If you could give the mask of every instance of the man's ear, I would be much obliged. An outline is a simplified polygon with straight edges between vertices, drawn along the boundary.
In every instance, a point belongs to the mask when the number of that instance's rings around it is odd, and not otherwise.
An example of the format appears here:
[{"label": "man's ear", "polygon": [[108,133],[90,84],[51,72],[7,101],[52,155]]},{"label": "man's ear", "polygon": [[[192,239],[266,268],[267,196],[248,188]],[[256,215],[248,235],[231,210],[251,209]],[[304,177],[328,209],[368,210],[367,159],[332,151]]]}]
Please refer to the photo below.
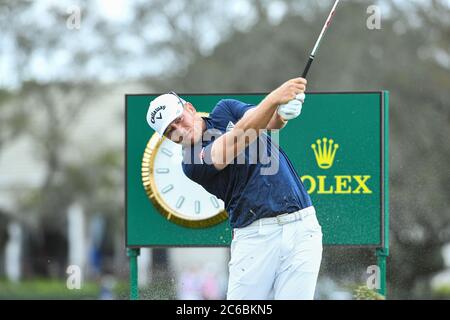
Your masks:
[{"label": "man's ear", "polygon": [[190,113],[194,114],[196,113],[196,109],[195,108],[190,102],[186,102],[186,107]]}]

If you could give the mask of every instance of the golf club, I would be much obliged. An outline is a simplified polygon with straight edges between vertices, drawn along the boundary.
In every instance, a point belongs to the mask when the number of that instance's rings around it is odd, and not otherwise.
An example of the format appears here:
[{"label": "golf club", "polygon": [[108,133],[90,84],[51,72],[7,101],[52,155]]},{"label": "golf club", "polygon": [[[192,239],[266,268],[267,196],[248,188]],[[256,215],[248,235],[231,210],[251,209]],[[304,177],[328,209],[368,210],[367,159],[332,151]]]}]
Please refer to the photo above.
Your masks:
[{"label": "golf club", "polygon": [[[337,6],[340,0],[336,0],[326,21],[313,48],[303,72],[302,78],[306,78],[306,77],[313,62],[321,41],[326,31],[331,23],[333,17]],[[302,93],[297,95],[295,99],[289,102],[287,105],[293,104],[301,110],[305,99],[305,95],[306,94]],[[284,119],[290,120],[292,115],[288,113],[281,113],[279,108],[279,114],[281,114]],[[280,108],[282,108],[286,105],[281,105]]]},{"label": "golf club", "polygon": [[304,69],[302,76],[304,78],[306,78],[312,63],[313,62],[321,41],[327,29],[331,23],[333,17],[337,6],[340,0],[336,0],[326,21],[316,42],[310,55],[307,63]]}]

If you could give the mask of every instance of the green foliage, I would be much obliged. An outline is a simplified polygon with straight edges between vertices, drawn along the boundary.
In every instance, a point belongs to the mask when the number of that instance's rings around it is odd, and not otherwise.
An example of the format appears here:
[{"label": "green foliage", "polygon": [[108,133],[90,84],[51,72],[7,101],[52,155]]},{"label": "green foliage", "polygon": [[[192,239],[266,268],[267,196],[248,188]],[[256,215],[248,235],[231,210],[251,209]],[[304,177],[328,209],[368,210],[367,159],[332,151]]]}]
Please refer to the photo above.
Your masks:
[{"label": "green foliage", "polygon": [[78,289],[69,290],[66,286],[66,282],[61,280],[35,279],[37,280],[29,280],[17,283],[13,283],[5,280],[0,280],[0,300],[5,299],[57,299],[61,300],[76,299],[97,299],[101,290],[98,285],[94,283],[84,283],[81,289],[77,290]]},{"label": "green foliage", "polygon": [[369,289],[366,285],[361,285],[356,288],[354,292],[354,298],[357,300],[385,300],[385,297],[374,290],[373,289]]},{"label": "green foliage", "polygon": [[439,299],[450,299],[450,284],[446,284],[438,287],[433,290],[433,294],[434,298]]}]

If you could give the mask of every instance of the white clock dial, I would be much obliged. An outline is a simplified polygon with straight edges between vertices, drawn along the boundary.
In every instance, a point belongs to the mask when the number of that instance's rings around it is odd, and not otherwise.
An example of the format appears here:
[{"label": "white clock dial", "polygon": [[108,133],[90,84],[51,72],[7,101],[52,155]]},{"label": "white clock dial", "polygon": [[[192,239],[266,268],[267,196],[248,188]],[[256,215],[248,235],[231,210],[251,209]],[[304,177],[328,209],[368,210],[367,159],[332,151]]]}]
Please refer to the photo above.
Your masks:
[{"label": "white clock dial", "polygon": [[168,220],[185,226],[194,227],[204,227],[216,224],[226,219],[227,215],[224,209],[224,202],[208,192],[203,187],[186,177],[182,169],[182,147],[165,138],[161,139],[155,134],[150,140],[145,151],[142,163],[142,178],[144,187],[150,199],[157,208]]}]

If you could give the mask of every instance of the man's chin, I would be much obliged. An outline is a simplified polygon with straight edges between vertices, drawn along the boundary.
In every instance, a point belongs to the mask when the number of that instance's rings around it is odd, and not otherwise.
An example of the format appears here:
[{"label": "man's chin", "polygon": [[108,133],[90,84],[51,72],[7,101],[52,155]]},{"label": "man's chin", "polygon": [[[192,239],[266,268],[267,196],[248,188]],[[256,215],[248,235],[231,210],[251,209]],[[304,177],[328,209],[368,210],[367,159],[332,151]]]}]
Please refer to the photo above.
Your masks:
[{"label": "man's chin", "polygon": [[179,144],[183,146],[189,146],[195,144],[196,142],[194,137],[186,138],[183,137],[183,138],[179,140],[181,141],[176,142]]},{"label": "man's chin", "polygon": [[200,142],[202,137],[201,135],[197,137],[195,135],[191,135],[187,137],[181,137],[176,143],[181,145],[184,146],[188,146],[196,144]]}]

